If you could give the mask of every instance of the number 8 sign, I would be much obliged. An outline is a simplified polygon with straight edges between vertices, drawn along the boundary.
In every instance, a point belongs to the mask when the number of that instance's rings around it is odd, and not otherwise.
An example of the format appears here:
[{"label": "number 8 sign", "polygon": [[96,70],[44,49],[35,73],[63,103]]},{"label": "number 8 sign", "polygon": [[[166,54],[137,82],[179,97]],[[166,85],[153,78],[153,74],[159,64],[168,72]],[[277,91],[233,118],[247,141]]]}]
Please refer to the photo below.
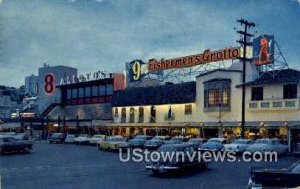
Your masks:
[{"label": "number 8 sign", "polygon": [[53,74],[51,73],[49,73],[45,75],[45,77],[44,82],[45,80],[44,86],[44,90],[47,95],[52,94],[54,92],[55,88],[55,79]]}]

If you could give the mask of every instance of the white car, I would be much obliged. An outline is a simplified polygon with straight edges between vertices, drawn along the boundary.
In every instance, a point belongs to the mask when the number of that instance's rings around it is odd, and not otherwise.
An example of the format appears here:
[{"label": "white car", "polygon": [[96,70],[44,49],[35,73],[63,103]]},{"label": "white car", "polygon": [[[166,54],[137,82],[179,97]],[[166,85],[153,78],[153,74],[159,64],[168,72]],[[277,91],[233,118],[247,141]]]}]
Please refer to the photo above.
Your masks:
[{"label": "white car", "polygon": [[231,152],[243,153],[247,148],[248,147],[253,144],[253,141],[248,139],[236,139],[238,140],[234,140],[232,143],[228,144],[225,144],[224,147],[224,151]]},{"label": "white car", "polygon": [[226,138],[212,138],[210,139],[199,148],[200,150],[209,151],[222,151],[224,146],[224,144],[228,143]]},{"label": "white car", "polygon": [[67,134],[67,135],[64,142],[69,144],[74,143],[74,140],[76,136],[73,134]]},{"label": "white car", "polygon": [[89,142],[90,136],[87,134],[80,134],[79,136],[74,139],[74,143],[77,144],[88,144]]},{"label": "white car", "polygon": [[106,136],[105,135],[95,134],[97,135],[93,135],[93,137],[89,138],[89,144],[92,145],[97,145],[98,142],[103,141],[105,140]]},{"label": "white car", "polygon": [[257,139],[254,143],[254,144],[248,147],[247,147],[246,151],[248,151],[252,153],[257,152],[276,152],[279,154],[283,154],[287,152],[288,152],[288,146],[286,145],[281,144],[277,138],[269,139],[271,138],[267,138],[265,139]]}]

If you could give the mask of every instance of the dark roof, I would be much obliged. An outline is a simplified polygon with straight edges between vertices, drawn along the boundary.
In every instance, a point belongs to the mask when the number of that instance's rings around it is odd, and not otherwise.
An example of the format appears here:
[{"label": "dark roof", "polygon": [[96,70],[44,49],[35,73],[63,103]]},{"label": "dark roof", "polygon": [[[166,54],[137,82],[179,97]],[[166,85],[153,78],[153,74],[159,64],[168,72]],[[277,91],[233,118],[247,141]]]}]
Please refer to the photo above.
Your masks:
[{"label": "dark roof", "polygon": [[[249,86],[256,86],[270,84],[276,84],[295,83],[299,83],[300,81],[300,71],[299,71],[292,69],[287,69],[285,70],[276,70],[275,69],[274,74],[271,72],[267,72],[260,76],[260,77],[253,81],[248,82],[244,85]],[[243,85],[239,85],[236,87],[240,87]],[[273,75],[275,76],[273,79]]]},{"label": "dark roof", "polygon": [[173,104],[186,103],[190,103],[195,102],[196,94],[196,82],[189,82],[178,84],[173,84],[163,85],[151,87],[144,87],[132,88],[124,90],[119,91],[115,91],[113,98],[113,102],[112,104],[114,107],[119,106],[128,106],[151,105]]}]

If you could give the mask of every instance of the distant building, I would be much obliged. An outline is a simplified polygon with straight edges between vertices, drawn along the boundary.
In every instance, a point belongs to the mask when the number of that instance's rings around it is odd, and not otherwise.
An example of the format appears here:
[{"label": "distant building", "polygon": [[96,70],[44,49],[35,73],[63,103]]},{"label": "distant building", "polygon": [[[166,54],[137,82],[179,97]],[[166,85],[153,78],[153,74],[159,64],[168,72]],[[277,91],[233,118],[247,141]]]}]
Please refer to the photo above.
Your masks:
[{"label": "distant building", "polygon": [[25,94],[31,96],[37,96],[38,94],[38,76],[36,76],[32,74],[33,75],[27,76],[25,78]]}]

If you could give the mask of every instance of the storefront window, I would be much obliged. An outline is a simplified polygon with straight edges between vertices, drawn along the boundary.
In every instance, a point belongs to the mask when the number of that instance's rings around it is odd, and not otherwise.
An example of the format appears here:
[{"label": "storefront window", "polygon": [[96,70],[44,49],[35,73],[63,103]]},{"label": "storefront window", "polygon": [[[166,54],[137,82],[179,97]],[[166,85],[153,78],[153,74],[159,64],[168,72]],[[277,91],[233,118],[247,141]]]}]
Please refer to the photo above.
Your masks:
[{"label": "storefront window", "polygon": [[144,122],[144,108],[143,107],[139,107],[139,121],[140,123]]},{"label": "storefront window", "polygon": [[151,106],[150,115],[150,122],[154,123],[156,120],[156,110],[154,106]]},{"label": "storefront window", "polygon": [[231,85],[231,81],[228,79],[217,79],[219,80],[215,80],[209,81],[204,83],[204,103],[205,111],[219,111],[221,107],[223,111],[229,111],[230,109],[230,97]]},{"label": "storefront window", "polygon": [[192,105],[190,104],[186,104],[185,107],[185,115],[191,115],[192,113]]},{"label": "storefront window", "polygon": [[132,123],[136,122],[135,121],[134,117],[135,118],[134,108],[130,108],[130,121],[128,122]]},{"label": "storefront window", "polygon": [[72,90],[72,97],[73,99],[77,99],[78,97],[78,95],[77,88],[73,89]]},{"label": "storefront window", "polygon": [[107,86],[106,84],[106,91],[107,95],[112,95],[113,93],[113,85],[112,84],[108,84]]},{"label": "storefront window", "polygon": [[121,122],[124,123],[126,122],[126,108],[122,108],[121,111]]},{"label": "storefront window", "polygon": [[72,93],[71,89],[67,89],[67,99],[71,99],[72,97]]},{"label": "storefront window", "polygon": [[288,85],[284,85],[283,88],[283,98],[286,99],[290,99],[297,98],[297,84],[286,84]]},{"label": "storefront window", "polygon": [[85,97],[91,97],[91,87],[85,87]]},{"label": "storefront window", "polygon": [[99,88],[99,96],[104,96],[105,94],[105,85],[100,85]]},{"label": "storefront window", "polygon": [[79,98],[84,98],[84,88],[79,88]]},{"label": "storefront window", "polygon": [[98,86],[93,86],[92,89],[92,96],[94,97],[98,96]]},{"label": "storefront window", "polygon": [[263,100],[263,87],[253,87],[252,90],[251,96],[251,100],[254,101]]}]

